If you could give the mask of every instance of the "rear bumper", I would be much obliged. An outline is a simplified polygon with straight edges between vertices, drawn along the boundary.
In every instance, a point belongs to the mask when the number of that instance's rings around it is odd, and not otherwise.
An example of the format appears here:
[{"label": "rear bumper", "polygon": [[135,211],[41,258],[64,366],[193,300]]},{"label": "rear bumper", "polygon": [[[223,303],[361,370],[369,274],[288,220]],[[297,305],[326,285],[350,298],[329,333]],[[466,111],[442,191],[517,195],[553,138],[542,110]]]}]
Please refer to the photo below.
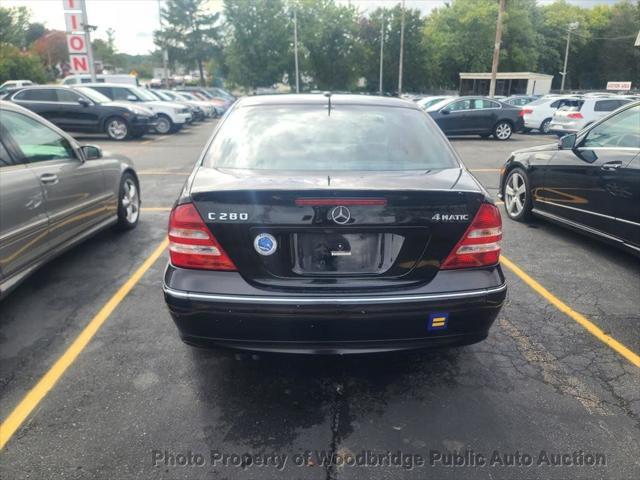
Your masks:
[{"label": "rear bumper", "polygon": [[[482,278],[490,283],[472,289],[443,292],[430,291],[429,285],[399,292],[387,292],[375,294],[352,294],[292,295],[256,289],[245,282],[247,290],[221,293],[183,290],[175,287],[191,283],[189,276],[199,277],[202,272],[179,269],[168,265],[163,286],[166,303],[182,338],[186,343],[202,347],[219,346],[258,351],[270,351],[300,353],[361,353],[468,344],[483,340],[501,308],[506,295],[506,286],[500,267],[495,267]],[[239,286],[238,274],[230,272],[207,272],[220,279],[214,283]],[[469,272],[443,272],[461,277]],[[446,320],[443,328],[439,325],[443,316]]]},{"label": "rear bumper", "polygon": [[549,126],[549,131],[552,133],[569,134],[578,132],[582,128],[581,125],[574,123],[569,124],[555,123],[552,121]]}]

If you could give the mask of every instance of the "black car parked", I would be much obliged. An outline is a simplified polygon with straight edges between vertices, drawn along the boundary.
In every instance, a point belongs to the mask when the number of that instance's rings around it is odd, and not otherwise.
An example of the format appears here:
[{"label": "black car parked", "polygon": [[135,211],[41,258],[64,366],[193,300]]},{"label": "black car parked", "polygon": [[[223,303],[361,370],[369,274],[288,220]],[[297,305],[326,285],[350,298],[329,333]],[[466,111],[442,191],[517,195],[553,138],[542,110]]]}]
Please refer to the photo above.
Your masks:
[{"label": "black car parked", "polygon": [[90,88],[82,86],[35,86],[22,88],[9,94],[4,100],[9,100],[26,108],[45,118],[63,130],[70,132],[97,133],[105,133],[114,140],[122,140],[140,137],[146,133],[154,126],[156,117],[150,110],[122,102],[115,102]]},{"label": "black car parked", "polygon": [[505,164],[500,183],[500,196],[505,202],[505,211],[510,218],[522,222],[533,214],[623,247],[640,256],[640,102],[635,102],[617,111],[578,133],[565,136],[556,144],[535,147],[514,152]]},{"label": "black car parked", "polygon": [[169,220],[170,260],[164,275],[164,295],[183,341],[196,346],[224,345],[242,349],[304,353],[345,353],[382,351],[474,343],[485,338],[504,301],[507,286],[499,264],[501,233],[500,212],[480,184],[464,167],[444,135],[418,105],[398,99],[352,95],[277,95],[246,97],[236,102],[214,134],[172,211]]},{"label": "black car parked", "polygon": [[492,135],[498,140],[508,140],[513,132],[520,131],[524,125],[520,108],[492,99],[481,97],[457,97],[459,98],[448,99],[429,107],[427,111],[446,135],[450,136],[463,135],[479,135],[484,138]]}]

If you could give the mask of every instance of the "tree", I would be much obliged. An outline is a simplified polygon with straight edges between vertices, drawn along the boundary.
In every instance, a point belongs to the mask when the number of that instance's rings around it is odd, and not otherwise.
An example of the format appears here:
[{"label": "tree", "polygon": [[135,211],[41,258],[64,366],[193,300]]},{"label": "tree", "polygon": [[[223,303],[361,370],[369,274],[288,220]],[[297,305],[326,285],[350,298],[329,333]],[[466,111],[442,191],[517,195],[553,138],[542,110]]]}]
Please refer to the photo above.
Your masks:
[{"label": "tree", "polygon": [[607,81],[631,81],[635,88],[640,87],[640,48],[634,46],[635,35],[637,35],[640,22],[640,3],[621,2],[612,6],[610,12],[610,18],[606,28],[601,30],[602,34],[595,40],[601,47],[596,59],[598,76],[597,80],[600,88],[605,85]]},{"label": "tree", "polygon": [[434,9],[426,20],[423,38],[427,64],[430,71],[432,85],[441,88],[455,88],[459,84],[459,72],[490,72],[498,6],[494,0],[455,0],[443,7]]},{"label": "tree", "polygon": [[542,72],[554,75],[554,87],[559,89],[561,76],[559,74],[563,69],[567,32],[570,24],[575,22],[579,23],[579,34],[572,34],[570,49],[570,58],[567,79],[565,88],[578,88],[578,80],[577,67],[580,63],[580,51],[584,49],[590,36],[587,29],[588,21],[588,15],[586,10],[574,5],[569,4],[563,0],[558,0],[553,3],[541,7],[542,22],[540,28],[540,42],[539,46],[540,52],[538,70]]},{"label": "tree", "polygon": [[66,33],[62,31],[55,31],[55,30],[46,34],[34,42],[32,46],[32,51],[38,55],[46,65],[50,68],[60,63],[68,61],[68,51],[66,39]]},{"label": "tree", "polygon": [[0,84],[8,80],[27,79],[37,83],[43,83],[47,81],[47,75],[41,60],[35,55],[21,51],[15,46],[4,43],[0,45]]},{"label": "tree", "polygon": [[302,47],[302,71],[314,79],[315,84],[319,89],[346,90],[353,88],[361,72],[357,68],[364,52],[358,36],[358,21],[359,16],[356,8],[350,5],[337,4],[330,0],[300,0],[293,8],[297,8],[298,28],[298,37]]},{"label": "tree", "polygon": [[160,13],[164,23],[164,29],[154,32],[154,42],[161,48],[169,47],[171,54],[171,49],[188,63],[197,65],[200,75],[200,81],[203,85],[205,79],[204,70],[204,62],[209,59],[220,55],[219,42],[220,31],[219,22],[219,13],[209,14],[206,8],[206,0],[169,0]]},{"label": "tree", "polygon": [[[401,18],[403,13],[399,4],[391,9],[377,8],[368,19],[360,20],[360,30],[359,34],[366,53],[359,63],[359,67],[366,79],[369,91],[379,91],[380,43],[381,23],[384,17],[384,36],[383,89],[388,92],[397,91],[398,85]],[[423,91],[427,83],[428,66],[425,60],[426,53],[422,39],[422,32],[424,24],[418,9],[405,9],[405,17],[403,75],[403,91]]]},{"label": "tree", "polygon": [[229,78],[232,82],[247,87],[269,86],[281,81],[293,58],[292,48],[293,26],[282,0],[224,0],[224,13],[229,29],[228,44],[225,50],[225,58],[229,73]]},{"label": "tree", "polygon": [[509,0],[506,5],[499,67],[501,71],[535,71],[538,65],[540,52],[538,47],[541,39],[537,30],[540,23],[539,11],[535,0]]},{"label": "tree", "polygon": [[26,45],[31,45],[47,33],[47,29],[45,28],[44,24],[35,22],[37,23],[31,23],[29,24],[25,33],[25,41]]},{"label": "tree", "polygon": [[13,45],[21,49],[25,49],[28,47],[27,38],[27,33],[29,26],[31,14],[27,7],[18,7],[8,8],[0,7],[0,41]]}]

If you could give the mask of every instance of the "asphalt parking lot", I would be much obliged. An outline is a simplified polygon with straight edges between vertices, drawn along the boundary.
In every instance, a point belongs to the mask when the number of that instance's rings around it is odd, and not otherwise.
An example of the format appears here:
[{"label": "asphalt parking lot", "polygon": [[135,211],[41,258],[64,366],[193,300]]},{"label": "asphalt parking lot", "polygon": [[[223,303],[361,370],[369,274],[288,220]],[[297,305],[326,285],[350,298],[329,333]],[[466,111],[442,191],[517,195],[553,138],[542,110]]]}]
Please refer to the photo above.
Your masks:
[{"label": "asphalt parking lot", "polygon": [[[540,221],[525,225],[504,219],[504,263],[509,285],[508,301],[486,341],[469,347],[430,352],[346,357],[297,357],[194,350],[182,344],[162,299],[161,279],[167,256],[163,249],[168,211],[215,124],[210,121],[167,137],[149,136],[139,141],[111,142],[100,136],[81,139],[133,158],[140,173],[143,207],[139,228],[125,233],[102,233],[41,269],[0,304],[0,416],[6,429],[17,418],[25,418],[0,454],[0,479],[109,478],[367,479],[371,478],[636,479],[640,477],[640,369],[607,343],[611,337],[637,355],[640,351],[640,266],[637,260],[604,244]],[[507,143],[468,137],[451,141],[464,161],[493,195],[497,192],[498,170],[510,151],[556,140],[539,135],[516,135]],[[391,451],[388,464],[375,466],[371,457]],[[339,464],[350,458],[364,458],[370,451],[368,465]],[[338,462],[323,465],[321,455],[338,455]]]}]

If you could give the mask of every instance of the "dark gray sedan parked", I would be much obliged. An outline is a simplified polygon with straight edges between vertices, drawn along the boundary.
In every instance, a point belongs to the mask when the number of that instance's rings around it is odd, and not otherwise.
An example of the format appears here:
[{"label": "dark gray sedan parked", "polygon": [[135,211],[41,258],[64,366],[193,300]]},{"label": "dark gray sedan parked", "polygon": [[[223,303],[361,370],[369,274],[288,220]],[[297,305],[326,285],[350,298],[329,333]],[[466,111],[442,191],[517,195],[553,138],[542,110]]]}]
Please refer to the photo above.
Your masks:
[{"label": "dark gray sedan parked", "polygon": [[112,226],[122,229],[132,229],[137,225],[140,205],[140,191],[138,178],[131,161],[125,157],[104,155],[99,147],[89,145],[81,146],[71,137],[43,118],[15,104],[0,101],[0,298],[47,261],[102,229]]},{"label": "dark gray sedan parked", "polygon": [[508,140],[514,132],[520,131],[524,126],[522,114],[522,110],[518,107],[504,103],[494,99],[483,97],[458,97],[446,99],[427,108],[427,112],[447,136],[468,135],[479,135],[484,138],[491,136],[500,141]]}]

